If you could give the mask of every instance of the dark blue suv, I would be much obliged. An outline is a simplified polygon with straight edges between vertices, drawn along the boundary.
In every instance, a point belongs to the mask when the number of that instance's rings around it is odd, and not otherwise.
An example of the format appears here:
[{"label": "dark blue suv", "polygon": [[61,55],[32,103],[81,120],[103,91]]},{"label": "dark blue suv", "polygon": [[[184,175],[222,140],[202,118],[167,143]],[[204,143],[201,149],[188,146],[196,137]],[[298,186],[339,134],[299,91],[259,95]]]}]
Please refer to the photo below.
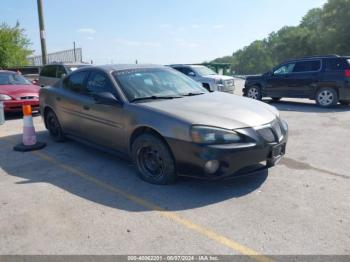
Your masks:
[{"label": "dark blue suv", "polygon": [[342,56],[333,55],[329,56],[304,57],[300,59],[287,61],[276,67],[271,71],[259,76],[253,76],[247,77],[243,91],[244,95],[250,98],[260,100],[264,97],[270,97],[274,100],[277,101],[284,97],[295,98],[305,98],[315,100],[317,104],[323,107],[330,107],[336,105],[338,102],[344,105],[350,105],[350,57]]}]

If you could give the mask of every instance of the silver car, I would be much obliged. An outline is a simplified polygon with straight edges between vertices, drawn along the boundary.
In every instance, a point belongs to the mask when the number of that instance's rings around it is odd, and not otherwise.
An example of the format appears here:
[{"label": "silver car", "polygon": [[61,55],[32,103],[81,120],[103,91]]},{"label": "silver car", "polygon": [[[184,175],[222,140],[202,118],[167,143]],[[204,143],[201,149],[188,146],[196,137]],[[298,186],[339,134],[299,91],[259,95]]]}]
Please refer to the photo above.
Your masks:
[{"label": "silver car", "polygon": [[211,179],[219,179],[240,174],[247,168],[265,161],[267,168],[275,165],[285,153],[288,134],[288,126],[279,116],[279,112],[273,107],[259,101],[220,92],[209,92],[199,84],[175,70],[168,67],[148,65],[107,65],[95,67],[86,67],[75,71],[53,86],[44,87],[40,91],[40,107],[47,128],[55,141],[63,141],[68,137],[132,158],[137,166],[141,178],[151,183],[164,184],[173,183],[180,174]]},{"label": "silver car", "polygon": [[79,68],[88,66],[90,64],[74,63],[54,63],[52,64],[48,64],[43,67],[40,72],[39,77],[39,84],[41,87],[49,85],[53,85],[55,84],[65,76]]},{"label": "silver car", "polygon": [[219,75],[208,67],[200,65],[171,65],[169,66],[181,72],[196,81],[202,84],[203,87],[210,91],[218,91],[230,93],[234,93],[235,87],[234,78],[230,76]]}]

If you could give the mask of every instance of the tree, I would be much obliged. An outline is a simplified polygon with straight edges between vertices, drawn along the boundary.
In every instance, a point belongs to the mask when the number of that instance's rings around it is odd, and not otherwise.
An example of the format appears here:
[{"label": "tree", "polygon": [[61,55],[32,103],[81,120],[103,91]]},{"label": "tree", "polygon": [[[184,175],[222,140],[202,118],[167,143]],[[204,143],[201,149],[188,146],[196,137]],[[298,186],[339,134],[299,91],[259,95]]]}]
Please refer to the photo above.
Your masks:
[{"label": "tree", "polygon": [[26,57],[34,52],[28,48],[32,45],[29,40],[24,33],[24,29],[20,28],[19,22],[13,27],[8,26],[8,25],[4,23],[0,25],[0,67],[4,68],[11,67],[26,65],[27,61]]},{"label": "tree", "polygon": [[297,58],[306,56],[331,54],[350,55],[350,0],[330,0],[321,8],[311,9],[303,18],[299,26],[294,27],[286,26],[276,32],[272,32],[268,37],[260,41],[256,41],[249,45],[233,53],[232,57],[219,58],[213,61],[230,61],[232,69],[239,74],[251,74],[262,73],[270,69],[275,65],[289,59]]}]

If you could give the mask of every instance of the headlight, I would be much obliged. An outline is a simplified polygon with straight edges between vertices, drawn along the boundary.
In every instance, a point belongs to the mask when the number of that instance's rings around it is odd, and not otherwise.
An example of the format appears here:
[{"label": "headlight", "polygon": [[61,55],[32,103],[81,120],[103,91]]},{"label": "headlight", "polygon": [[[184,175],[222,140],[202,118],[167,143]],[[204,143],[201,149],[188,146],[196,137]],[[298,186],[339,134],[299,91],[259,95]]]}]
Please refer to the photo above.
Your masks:
[{"label": "headlight", "polygon": [[195,142],[201,144],[228,144],[237,143],[242,141],[242,138],[238,133],[234,131],[217,128],[202,126],[193,126],[191,130],[191,135],[193,142]]},{"label": "headlight", "polygon": [[9,96],[4,94],[0,94],[0,101],[6,101],[11,100],[13,99]]},{"label": "headlight", "polygon": [[219,85],[223,85],[224,84],[222,79],[216,79],[215,82],[215,84]]}]

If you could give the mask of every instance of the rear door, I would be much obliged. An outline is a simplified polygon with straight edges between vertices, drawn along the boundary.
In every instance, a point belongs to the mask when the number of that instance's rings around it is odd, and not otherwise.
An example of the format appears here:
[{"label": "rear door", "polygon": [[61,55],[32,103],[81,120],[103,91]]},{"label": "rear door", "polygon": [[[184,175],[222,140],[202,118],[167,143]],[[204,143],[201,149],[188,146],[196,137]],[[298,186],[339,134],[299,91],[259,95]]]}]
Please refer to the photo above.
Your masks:
[{"label": "rear door", "polygon": [[86,85],[86,92],[84,96],[82,108],[82,113],[81,126],[85,136],[88,140],[97,144],[114,149],[114,150],[123,151],[125,145],[123,119],[123,109],[122,105],[111,105],[97,104],[92,95],[102,92],[111,92],[117,99],[118,97],[117,92],[109,75],[101,70],[91,70]]},{"label": "rear door", "polygon": [[310,60],[300,61],[296,62],[292,73],[287,76],[286,81],[286,88],[285,92],[287,97],[302,98],[309,98],[313,97],[314,91],[316,89],[319,82],[321,73],[322,63],[320,59],[316,59],[314,60]]},{"label": "rear door", "polygon": [[63,80],[61,88],[57,88],[55,94],[56,106],[55,110],[57,114],[61,124],[65,132],[75,136],[84,136],[84,130],[81,129],[82,121],[82,111],[81,109],[84,104],[85,100],[86,80],[89,73],[85,71],[84,71],[74,73],[67,77]]}]

